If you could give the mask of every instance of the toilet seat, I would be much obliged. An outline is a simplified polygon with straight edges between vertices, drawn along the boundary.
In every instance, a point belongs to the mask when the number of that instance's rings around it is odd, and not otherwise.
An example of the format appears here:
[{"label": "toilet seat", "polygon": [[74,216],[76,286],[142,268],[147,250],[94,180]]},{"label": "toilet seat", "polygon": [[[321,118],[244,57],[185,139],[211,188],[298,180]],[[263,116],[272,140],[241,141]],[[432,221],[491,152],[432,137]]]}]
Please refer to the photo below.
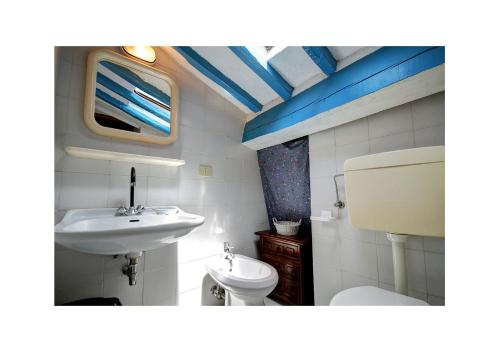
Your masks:
[{"label": "toilet seat", "polygon": [[426,306],[429,304],[424,301],[376,287],[370,286],[363,286],[361,287],[356,287],[344,290],[335,295],[330,302],[330,305],[339,306],[362,306],[366,305],[371,306]]}]

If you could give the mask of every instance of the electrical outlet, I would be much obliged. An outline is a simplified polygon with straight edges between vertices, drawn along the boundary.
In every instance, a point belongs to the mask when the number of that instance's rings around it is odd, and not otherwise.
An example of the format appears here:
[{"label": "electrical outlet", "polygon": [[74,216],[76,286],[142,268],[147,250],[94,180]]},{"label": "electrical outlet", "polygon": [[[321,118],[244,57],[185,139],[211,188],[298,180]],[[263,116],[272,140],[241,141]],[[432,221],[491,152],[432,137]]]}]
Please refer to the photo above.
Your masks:
[{"label": "electrical outlet", "polygon": [[198,172],[199,176],[208,177],[214,176],[213,175],[213,170],[211,165],[199,165]]}]

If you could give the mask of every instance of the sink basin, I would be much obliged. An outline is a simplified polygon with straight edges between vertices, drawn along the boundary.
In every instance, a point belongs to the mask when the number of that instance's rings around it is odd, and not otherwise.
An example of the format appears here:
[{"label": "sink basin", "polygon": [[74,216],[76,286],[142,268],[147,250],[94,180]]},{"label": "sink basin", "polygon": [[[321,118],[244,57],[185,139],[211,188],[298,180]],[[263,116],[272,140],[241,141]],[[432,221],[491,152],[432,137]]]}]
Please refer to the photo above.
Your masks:
[{"label": "sink basin", "polygon": [[55,226],[55,242],[63,246],[77,251],[95,254],[112,255],[136,253],[140,255],[141,252],[158,248],[177,241],[181,237],[186,235],[194,229],[204,223],[205,217],[187,213],[174,206],[166,207],[147,207],[141,215],[125,216],[115,216],[116,208],[80,209],[68,211],[60,223]]}]

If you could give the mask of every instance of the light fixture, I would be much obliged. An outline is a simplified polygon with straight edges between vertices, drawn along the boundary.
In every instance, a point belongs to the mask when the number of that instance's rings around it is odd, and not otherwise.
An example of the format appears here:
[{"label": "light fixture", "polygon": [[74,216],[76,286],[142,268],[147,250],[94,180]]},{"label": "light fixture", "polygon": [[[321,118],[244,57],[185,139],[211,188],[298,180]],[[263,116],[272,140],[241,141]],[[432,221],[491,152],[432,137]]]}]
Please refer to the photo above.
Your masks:
[{"label": "light fixture", "polygon": [[150,46],[121,46],[122,50],[127,54],[150,64],[154,63],[156,59],[156,54],[154,48]]}]

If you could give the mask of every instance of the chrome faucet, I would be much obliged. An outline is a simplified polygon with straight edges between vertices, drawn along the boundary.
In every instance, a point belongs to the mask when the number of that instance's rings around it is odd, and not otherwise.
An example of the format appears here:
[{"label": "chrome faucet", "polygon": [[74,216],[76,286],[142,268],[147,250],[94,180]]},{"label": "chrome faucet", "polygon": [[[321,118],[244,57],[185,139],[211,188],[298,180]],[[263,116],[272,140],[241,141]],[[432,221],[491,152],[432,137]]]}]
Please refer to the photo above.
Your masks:
[{"label": "chrome faucet", "polygon": [[139,215],[143,212],[145,208],[141,205],[136,205],[138,206],[134,207],[134,198],[136,182],[136,175],[135,168],[133,167],[131,168],[130,189],[130,205],[128,209],[126,207],[122,206],[119,207],[116,212],[116,215],[124,216]]},{"label": "chrome faucet", "polygon": [[232,253],[232,249],[234,249],[234,248],[232,245],[231,247],[229,242],[224,242],[224,259],[229,261],[229,271],[232,271],[233,262],[232,261],[235,255]]}]

